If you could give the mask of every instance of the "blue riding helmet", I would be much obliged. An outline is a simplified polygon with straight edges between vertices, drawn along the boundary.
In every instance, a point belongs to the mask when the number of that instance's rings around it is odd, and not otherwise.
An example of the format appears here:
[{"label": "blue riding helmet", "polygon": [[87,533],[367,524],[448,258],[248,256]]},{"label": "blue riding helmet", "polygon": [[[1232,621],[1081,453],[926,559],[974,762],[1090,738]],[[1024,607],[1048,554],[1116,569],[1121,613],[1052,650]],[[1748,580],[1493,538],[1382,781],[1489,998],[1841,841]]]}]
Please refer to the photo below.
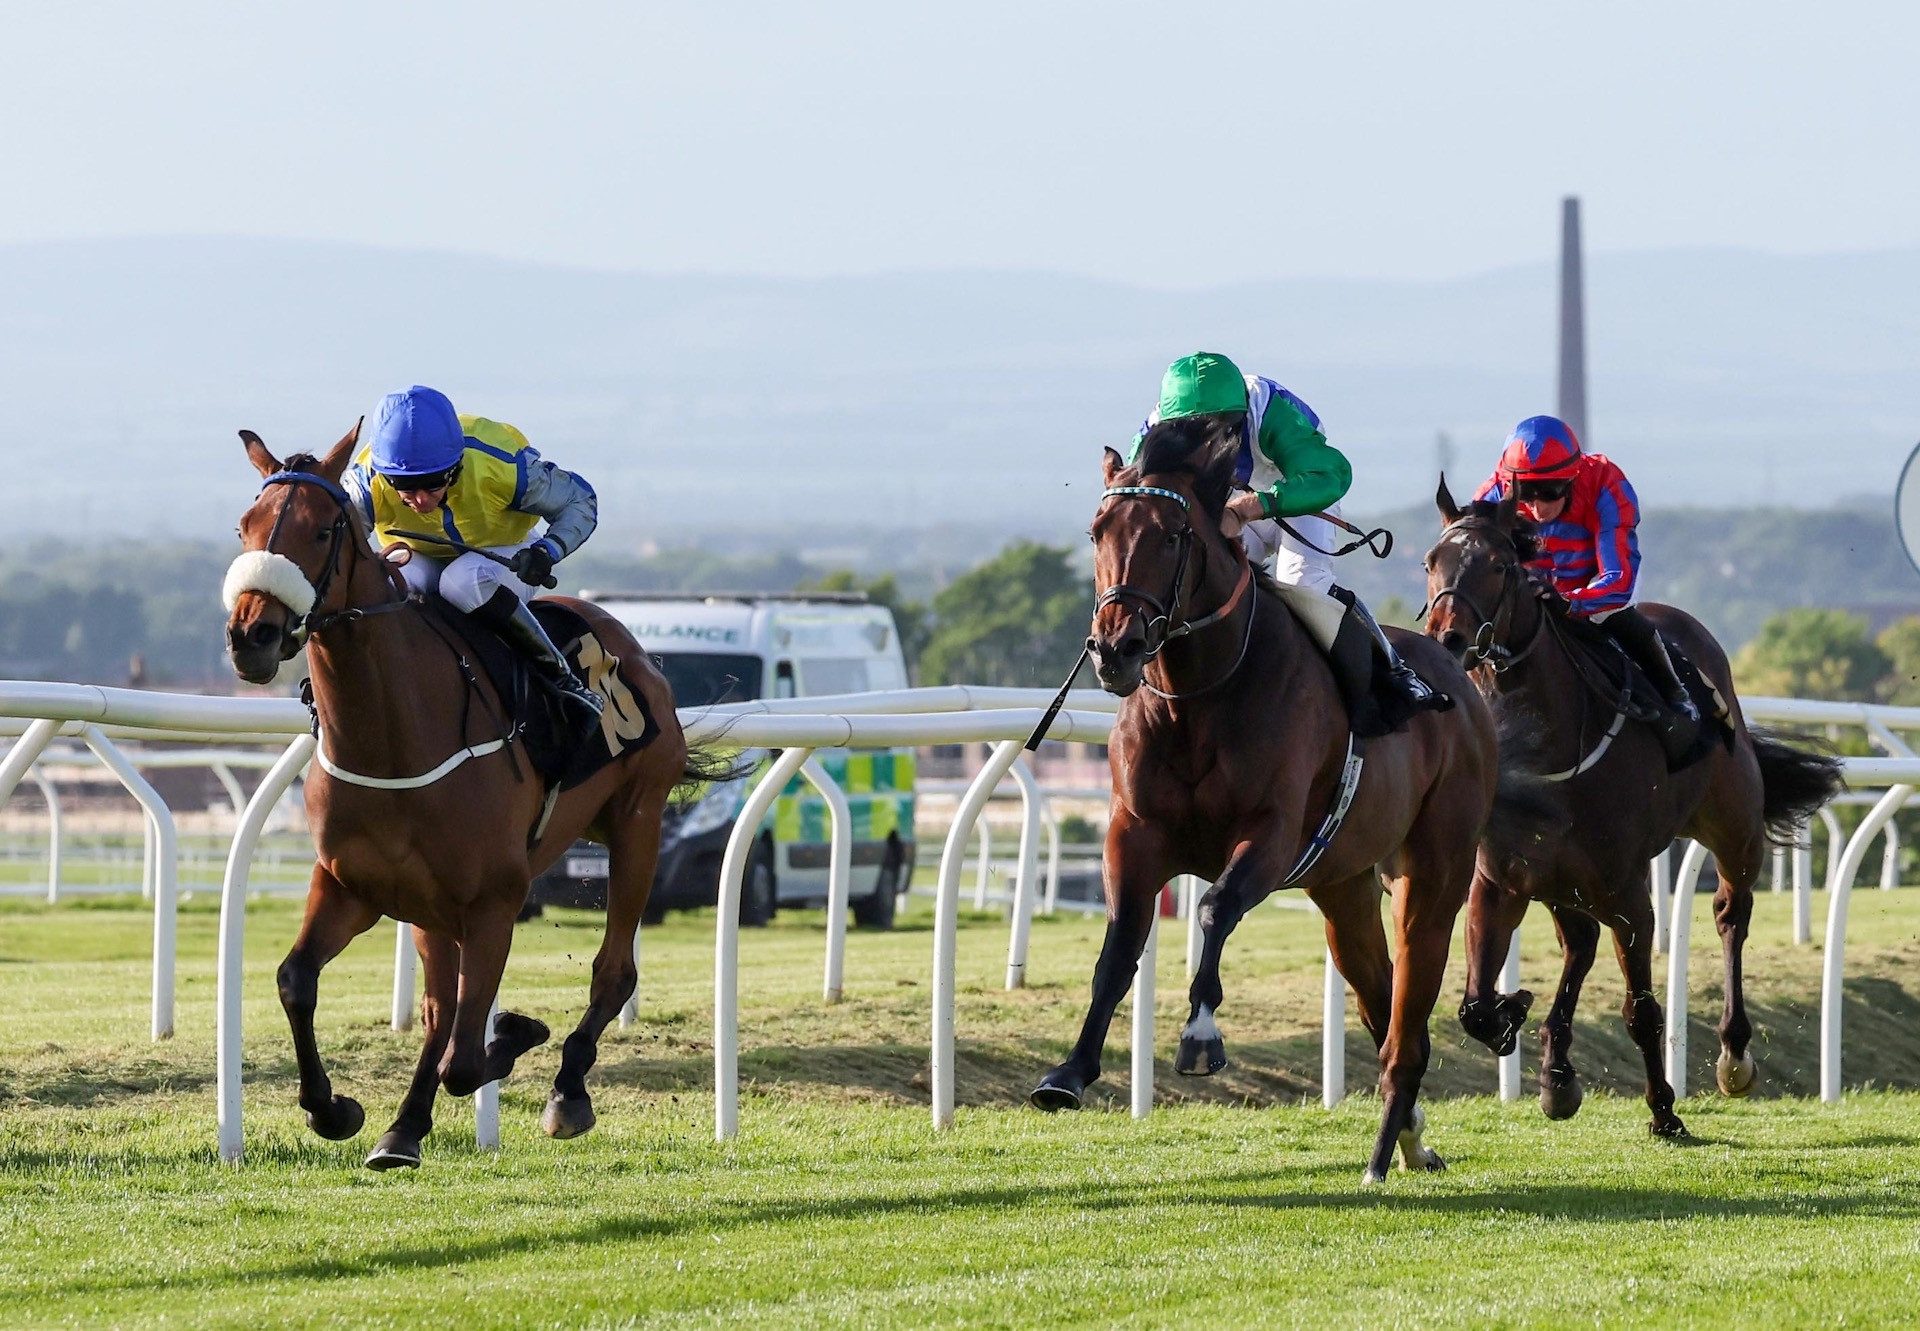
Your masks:
[{"label": "blue riding helmet", "polygon": [[376,410],[371,452],[373,470],[392,479],[433,476],[447,472],[461,461],[465,447],[464,432],[451,400],[435,389],[419,385],[385,396]]}]

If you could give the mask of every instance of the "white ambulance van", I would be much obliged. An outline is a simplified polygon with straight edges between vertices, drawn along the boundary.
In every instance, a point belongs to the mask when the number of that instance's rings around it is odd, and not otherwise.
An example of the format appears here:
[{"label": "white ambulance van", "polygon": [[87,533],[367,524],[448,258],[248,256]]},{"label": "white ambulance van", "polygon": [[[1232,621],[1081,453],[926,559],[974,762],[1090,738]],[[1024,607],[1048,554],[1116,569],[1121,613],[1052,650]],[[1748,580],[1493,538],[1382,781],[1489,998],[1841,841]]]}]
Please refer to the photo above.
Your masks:
[{"label": "white ambulance van", "polygon": [[[857,593],[719,594],[697,596],[590,591],[583,594],[622,621],[661,667],[682,709],[732,702],[906,688],[909,680],[892,612]],[[891,927],[897,895],[906,889],[914,864],[914,751],[901,748],[868,751],[820,750],[815,755],[848,796],[853,828],[851,903],[856,921],[872,927]],[[764,925],[779,907],[825,904],[828,889],[830,826],[826,804],[803,777],[796,777],[776,801],[761,830],[742,888],[741,921]],[[647,919],[656,920],[669,908],[709,906],[716,901],[721,855],[756,775],[708,787],[692,804],[669,806]],[[607,852],[583,841],[534,885],[533,902],[604,906]],[[765,750],[742,755],[765,765]]]}]

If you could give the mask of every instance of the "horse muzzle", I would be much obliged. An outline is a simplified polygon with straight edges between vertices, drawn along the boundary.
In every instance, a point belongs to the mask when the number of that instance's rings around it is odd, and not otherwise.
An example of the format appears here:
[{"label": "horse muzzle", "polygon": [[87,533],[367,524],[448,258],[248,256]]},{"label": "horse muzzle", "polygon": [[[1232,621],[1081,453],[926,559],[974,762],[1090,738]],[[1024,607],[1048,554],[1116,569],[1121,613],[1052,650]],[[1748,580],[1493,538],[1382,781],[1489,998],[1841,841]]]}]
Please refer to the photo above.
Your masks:
[{"label": "horse muzzle", "polygon": [[281,665],[299,652],[299,643],[286,627],[266,614],[245,623],[230,623],[227,634],[229,655],[236,675],[245,682],[258,685],[272,683]]},{"label": "horse muzzle", "polygon": [[1136,691],[1143,681],[1145,664],[1148,658],[1146,636],[1137,619],[1130,618],[1123,629],[1114,637],[1105,637],[1099,634],[1089,637],[1087,644],[1094,660],[1096,676],[1102,688],[1113,695],[1124,698]]}]

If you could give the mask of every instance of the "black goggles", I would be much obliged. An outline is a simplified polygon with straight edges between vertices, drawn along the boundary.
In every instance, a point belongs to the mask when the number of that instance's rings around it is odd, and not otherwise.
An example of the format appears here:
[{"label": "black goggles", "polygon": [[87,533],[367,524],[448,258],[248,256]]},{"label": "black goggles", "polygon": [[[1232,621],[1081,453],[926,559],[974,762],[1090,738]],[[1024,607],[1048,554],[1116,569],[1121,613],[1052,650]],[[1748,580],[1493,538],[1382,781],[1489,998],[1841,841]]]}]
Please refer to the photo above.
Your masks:
[{"label": "black goggles", "polygon": [[460,469],[457,465],[443,471],[414,475],[388,475],[387,480],[394,490],[402,492],[428,492],[448,488],[457,478]]},{"label": "black goggles", "polygon": [[1534,502],[1554,502],[1565,498],[1571,493],[1572,481],[1564,480],[1518,480],[1515,485],[1515,495],[1520,500]]}]

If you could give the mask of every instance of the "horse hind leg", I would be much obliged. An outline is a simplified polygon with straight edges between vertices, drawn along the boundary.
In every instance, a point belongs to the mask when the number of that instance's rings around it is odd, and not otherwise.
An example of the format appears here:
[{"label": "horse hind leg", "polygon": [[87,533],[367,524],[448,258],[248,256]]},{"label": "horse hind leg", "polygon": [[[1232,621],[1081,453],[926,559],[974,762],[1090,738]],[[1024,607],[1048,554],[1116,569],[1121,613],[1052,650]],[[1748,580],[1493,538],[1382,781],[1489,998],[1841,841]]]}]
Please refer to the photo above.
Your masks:
[{"label": "horse hind leg", "polygon": [[396,1117],[365,1161],[366,1167],[378,1171],[399,1168],[418,1168],[423,1140],[431,1130],[433,1105],[439,1088],[438,1067],[446,1048],[457,1003],[459,972],[459,945],[450,937],[415,927],[412,934],[422,960],[423,990],[420,1009],[423,1041],[414,1076]]},{"label": "horse hind leg", "polygon": [[1743,871],[1730,874],[1728,862],[1716,856],[1720,871],[1713,906],[1716,927],[1722,941],[1724,972],[1724,1009],[1719,1031],[1721,1048],[1716,1061],[1716,1079],[1722,1094],[1736,1098],[1749,1095],[1757,1078],[1757,1067],[1750,1051],[1752,1029],[1744,1001],[1743,952],[1752,910],[1752,883],[1757,875],[1760,856],[1757,851],[1733,867]]},{"label": "horse hind leg", "polygon": [[1541,1027],[1542,1055],[1539,1098],[1542,1111],[1549,1120],[1564,1120],[1575,1116],[1583,1101],[1583,1088],[1570,1057],[1572,1021],[1582,987],[1595,959],[1601,925],[1587,914],[1570,908],[1550,907],[1563,952],[1563,969],[1554,1002]]},{"label": "horse hind leg", "polygon": [[317,1046],[313,1025],[320,971],[356,937],[378,920],[379,913],[348,894],[337,879],[323,867],[314,867],[304,920],[293,946],[276,973],[279,996],[290,1025],[299,1075],[298,1103],[306,1112],[310,1129],[327,1140],[346,1140],[357,1134],[364,1123],[364,1108],[351,1097],[335,1095]]},{"label": "horse hind leg", "polygon": [[563,1044],[561,1064],[541,1120],[542,1129],[550,1138],[569,1139],[590,1131],[597,1121],[584,1079],[597,1060],[598,1040],[634,992],[638,978],[633,956],[634,939],[653,883],[659,848],[660,822],[665,796],[663,792],[642,802],[634,818],[610,834],[607,925],[601,946],[593,962],[589,1004],[579,1023]]}]

